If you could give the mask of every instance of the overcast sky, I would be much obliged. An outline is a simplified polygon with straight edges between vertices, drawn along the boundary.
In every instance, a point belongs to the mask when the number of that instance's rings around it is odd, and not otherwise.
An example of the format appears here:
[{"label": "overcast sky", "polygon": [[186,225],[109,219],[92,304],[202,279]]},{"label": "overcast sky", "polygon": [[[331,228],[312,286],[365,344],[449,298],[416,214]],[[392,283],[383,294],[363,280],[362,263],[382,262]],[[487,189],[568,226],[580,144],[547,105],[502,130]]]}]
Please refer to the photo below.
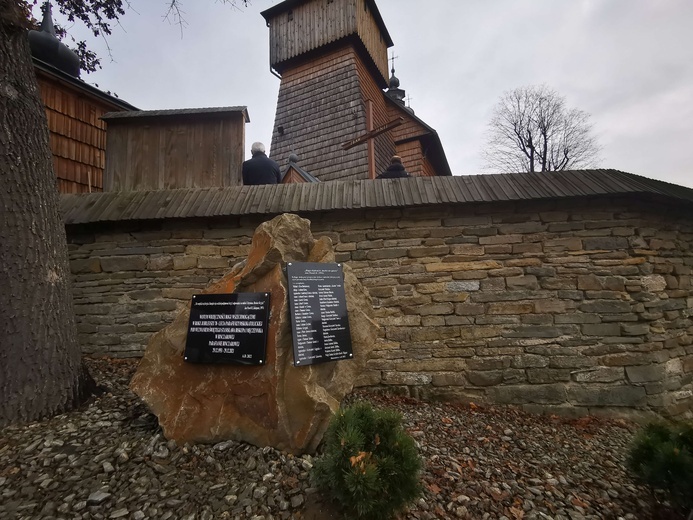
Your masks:
[{"label": "overcast sky", "polygon": [[[394,43],[396,73],[417,115],[438,131],[455,175],[484,173],[481,152],[493,107],[503,92],[522,85],[545,84],[565,96],[568,106],[590,112],[595,133],[602,148],[600,165],[693,187],[693,0],[427,0],[375,0]],[[142,109],[246,105],[252,121],[246,126],[246,146],[258,139],[270,145],[279,81],[269,70],[268,30],[260,13],[280,1],[252,0],[250,7],[236,10],[215,0],[182,0],[186,25],[181,39],[180,28],[164,20],[166,0],[130,0],[136,12],[130,9],[108,41],[114,61],[110,62],[103,41],[90,40],[103,58],[103,69],[82,78]]]}]

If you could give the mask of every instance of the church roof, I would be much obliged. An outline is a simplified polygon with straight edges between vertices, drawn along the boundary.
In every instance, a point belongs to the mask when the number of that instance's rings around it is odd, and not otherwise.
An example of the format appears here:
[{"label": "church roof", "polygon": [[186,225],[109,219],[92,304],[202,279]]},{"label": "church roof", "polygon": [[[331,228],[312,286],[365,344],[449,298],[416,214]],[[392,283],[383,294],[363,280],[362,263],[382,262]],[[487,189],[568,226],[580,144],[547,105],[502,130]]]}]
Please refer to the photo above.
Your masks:
[{"label": "church roof", "polygon": [[282,172],[282,182],[292,169],[306,182],[311,183],[321,182],[314,176],[298,165],[298,161],[293,159],[296,157],[292,154],[290,161],[286,168]]},{"label": "church roof", "polygon": [[385,92],[383,93],[387,103],[399,110],[404,118],[413,120],[424,129],[424,133],[402,140],[397,140],[394,142],[399,143],[416,139],[420,140],[429,151],[426,156],[439,176],[448,176],[452,175],[452,171],[450,167],[440,138],[436,130],[435,130],[403,105],[389,96]]},{"label": "church roof", "polygon": [[54,67],[67,74],[76,78],[80,77],[80,59],[74,51],[57,38],[56,31],[53,23],[51,10],[52,6],[48,1],[44,6],[43,19],[39,30],[29,30],[28,37],[32,56]]},{"label": "church roof", "polygon": [[171,117],[191,117],[198,118],[205,117],[210,118],[217,117],[232,113],[241,113],[246,123],[250,121],[246,106],[228,106],[226,107],[216,107],[196,108],[174,109],[150,110],[141,110],[126,112],[110,112],[105,114],[100,118],[108,122],[131,120],[144,120],[152,118]]},{"label": "church roof", "polygon": [[[261,12],[261,14],[269,24],[270,20],[283,13],[293,9],[312,0],[286,0]],[[383,36],[388,47],[394,46],[394,44],[386,27],[383,19],[374,0],[365,0]]]},{"label": "church roof", "polygon": [[47,63],[33,56],[32,60],[36,71],[46,74],[54,79],[66,84],[83,92],[87,95],[96,98],[113,106],[113,110],[119,108],[126,111],[138,110],[136,107],[119,98],[105,92],[89,84],[84,81],[65,72],[48,63]]},{"label": "church roof", "polygon": [[66,225],[87,223],[132,220],[155,220],[169,218],[195,218],[240,215],[271,215],[289,212],[412,207],[436,204],[462,204],[510,201],[555,200],[612,196],[641,196],[682,203],[693,208],[693,189],[616,170],[585,170],[547,173],[523,173],[438,177],[416,177],[400,179],[350,181],[168,190],[141,192],[113,192],[61,195],[61,211]]}]

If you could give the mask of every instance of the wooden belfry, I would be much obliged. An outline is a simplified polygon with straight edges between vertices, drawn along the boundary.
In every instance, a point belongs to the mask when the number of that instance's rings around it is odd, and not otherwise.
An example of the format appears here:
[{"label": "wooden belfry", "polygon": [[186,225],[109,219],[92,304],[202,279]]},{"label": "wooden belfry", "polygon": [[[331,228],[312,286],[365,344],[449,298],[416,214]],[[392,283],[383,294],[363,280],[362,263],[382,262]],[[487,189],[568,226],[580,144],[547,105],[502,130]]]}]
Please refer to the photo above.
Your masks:
[{"label": "wooden belfry", "polygon": [[270,30],[270,64],[281,80],[270,154],[284,168],[292,152],[298,154],[303,168],[321,181],[373,178],[387,167],[392,154],[404,155],[408,170],[415,175],[449,175],[449,167],[436,133],[404,106],[386,95],[382,90],[389,86],[387,50],[393,43],[374,0],[286,0],[262,13]]}]

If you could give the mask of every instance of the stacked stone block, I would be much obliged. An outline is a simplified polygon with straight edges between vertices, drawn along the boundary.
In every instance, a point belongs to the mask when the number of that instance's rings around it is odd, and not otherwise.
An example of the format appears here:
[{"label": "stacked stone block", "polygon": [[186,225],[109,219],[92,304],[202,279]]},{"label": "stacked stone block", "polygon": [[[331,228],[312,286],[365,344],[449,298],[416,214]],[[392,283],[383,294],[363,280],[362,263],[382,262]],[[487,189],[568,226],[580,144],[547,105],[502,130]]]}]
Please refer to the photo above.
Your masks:
[{"label": "stacked stone block", "polygon": [[[627,199],[592,199],[583,201],[501,203],[470,205],[439,205],[422,208],[341,211],[307,215],[315,234],[328,236],[335,242],[338,260],[348,263],[372,296],[382,336],[360,384],[393,387],[421,397],[522,405],[529,409],[574,414],[639,410],[679,416],[693,414],[693,220],[690,210]],[[131,355],[141,352],[150,333],[166,324],[191,295],[243,257],[259,218],[216,221],[145,223],[127,233],[117,225],[85,234],[83,229],[70,229],[77,312],[85,352]]]},{"label": "stacked stone block", "polygon": [[213,280],[220,278],[236,263],[246,257],[250,242],[249,228],[239,228],[238,220],[224,221],[223,228],[214,223],[193,223],[181,221],[142,223],[124,226],[110,224],[94,229],[79,227],[68,229],[75,309],[80,343],[85,353],[128,357],[141,356],[151,335],[171,322],[176,315],[190,300],[192,295],[200,292]]}]

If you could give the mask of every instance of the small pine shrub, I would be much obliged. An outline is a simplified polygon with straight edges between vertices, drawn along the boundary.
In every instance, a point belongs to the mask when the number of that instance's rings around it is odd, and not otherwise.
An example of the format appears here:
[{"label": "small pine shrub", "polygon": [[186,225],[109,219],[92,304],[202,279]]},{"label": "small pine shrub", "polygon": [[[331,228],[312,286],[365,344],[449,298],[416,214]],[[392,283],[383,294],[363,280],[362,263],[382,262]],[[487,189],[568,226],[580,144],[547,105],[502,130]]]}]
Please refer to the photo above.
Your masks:
[{"label": "small pine shrub", "polygon": [[676,423],[654,422],[644,427],[636,436],[630,448],[627,460],[627,466],[635,475],[638,480],[655,490],[663,491],[671,505],[682,512],[693,512],[693,422],[680,422]]},{"label": "small pine shrub", "polygon": [[315,463],[312,474],[313,484],[336,502],[348,518],[357,518],[363,520],[386,520],[422,493],[418,477],[422,466],[414,441],[402,428],[400,414],[391,410],[376,410],[368,403],[358,403],[336,413],[332,419],[324,437],[324,454]]}]

